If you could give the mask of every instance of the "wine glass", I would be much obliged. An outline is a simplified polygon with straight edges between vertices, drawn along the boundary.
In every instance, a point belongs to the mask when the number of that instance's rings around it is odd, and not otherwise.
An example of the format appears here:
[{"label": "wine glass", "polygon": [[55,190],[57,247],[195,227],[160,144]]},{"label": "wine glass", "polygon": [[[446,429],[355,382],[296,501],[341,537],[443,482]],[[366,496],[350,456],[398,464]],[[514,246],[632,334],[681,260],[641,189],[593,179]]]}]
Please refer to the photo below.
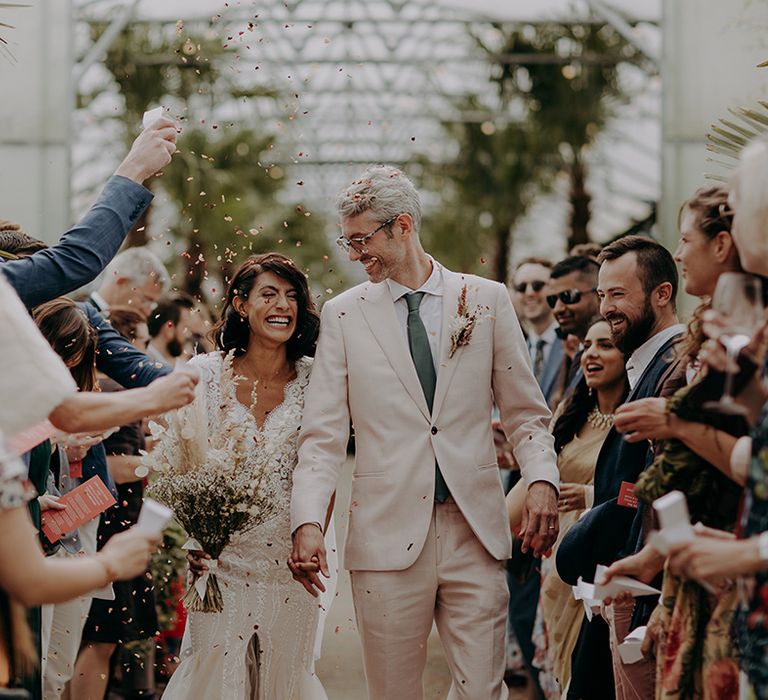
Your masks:
[{"label": "wine glass", "polygon": [[712,309],[719,313],[724,325],[718,340],[725,346],[727,358],[723,393],[719,401],[706,402],[702,407],[706,410],[742,416],[747,410],[733,398],[734,369],[740,351],[749,344],[753,336],[763,323],[764,311],[761,282],[759,278],[745,273],[728,272],[720,275],[712,300]]}]

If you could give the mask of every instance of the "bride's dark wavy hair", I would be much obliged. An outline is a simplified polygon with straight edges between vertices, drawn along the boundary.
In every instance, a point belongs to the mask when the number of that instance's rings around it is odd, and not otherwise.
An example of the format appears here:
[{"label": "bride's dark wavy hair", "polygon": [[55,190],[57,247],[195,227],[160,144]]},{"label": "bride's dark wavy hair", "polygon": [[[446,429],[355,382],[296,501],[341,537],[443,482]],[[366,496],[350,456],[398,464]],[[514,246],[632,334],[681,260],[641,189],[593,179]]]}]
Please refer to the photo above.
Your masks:
[{"label": "bride's dark wavy hair", "polygon": [[249,323],[237,311],[234,307],[235,298],[247,299],[253,288],[258,276],[265,272],[271,272],[290,283],[297,294],[297,316],[296,329],[287,343],[287,357],[292,362],[303,356],[314,356],[318,337],[320,318],[310,292],[306,276],[291,259],[277,253],[250,256],[236,271],[228,287],[225,304],[219,318],[212,331],[213,339],[218,349],[225,352],[234,350],[235,356],[243,355],[247,350],[250,333]]}]

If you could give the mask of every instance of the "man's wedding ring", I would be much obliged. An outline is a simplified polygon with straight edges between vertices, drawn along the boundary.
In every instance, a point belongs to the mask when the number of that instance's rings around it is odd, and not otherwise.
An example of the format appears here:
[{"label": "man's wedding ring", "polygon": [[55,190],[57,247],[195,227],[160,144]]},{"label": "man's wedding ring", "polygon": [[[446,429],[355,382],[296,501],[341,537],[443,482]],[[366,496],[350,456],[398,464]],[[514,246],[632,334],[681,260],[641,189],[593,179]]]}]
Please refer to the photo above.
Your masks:
[{"label": "man's wedding ring", "polygon": [[553,530],[557,528],[554,526],[549,526],[548,528],[549,530]]}]

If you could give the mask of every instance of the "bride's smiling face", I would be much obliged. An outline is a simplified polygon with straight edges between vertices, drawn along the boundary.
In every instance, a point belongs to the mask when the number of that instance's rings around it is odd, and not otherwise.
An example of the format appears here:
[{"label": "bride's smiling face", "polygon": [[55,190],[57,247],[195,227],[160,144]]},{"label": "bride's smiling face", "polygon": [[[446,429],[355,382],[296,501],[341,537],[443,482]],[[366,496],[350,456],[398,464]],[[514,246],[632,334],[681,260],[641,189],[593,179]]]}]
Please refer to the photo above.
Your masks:
[{"label": "bride's smiling face", "polygon": [[298,310],[298,293],[291,283],[272,272],[266,271],[258,275],[246,300],[238,298],[234,303],[235,308],[241,316],[247,317],[252,339],[272,344],[283,344],[289,341],[296,329]]}]

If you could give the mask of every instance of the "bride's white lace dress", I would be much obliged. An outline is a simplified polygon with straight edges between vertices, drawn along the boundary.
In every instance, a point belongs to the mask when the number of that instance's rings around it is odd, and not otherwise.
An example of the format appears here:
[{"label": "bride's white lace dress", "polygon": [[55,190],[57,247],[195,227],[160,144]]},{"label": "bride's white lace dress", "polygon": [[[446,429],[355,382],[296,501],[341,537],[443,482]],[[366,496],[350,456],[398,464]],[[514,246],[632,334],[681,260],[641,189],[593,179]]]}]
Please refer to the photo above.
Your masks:
[{"label": "bride's white lace dress", "polygon": [[[223,597],[223,613],[191,612],[188,617],[180,656],[181,661],[163,695],[164,699],[237,700],[326,700],[326,694],[314,671],[314,648],[318,625],[318,602],[293,580],[286,564],[291,549],[290,504],[293,470],[297,461],[297,439],[302,417],[305,389],[309,379],[312,360],[305,358],[296,363],[297,377],[286,386],[283,402],[270,413],[260,429],[251,411],[238,401],[233,387],[222,392],[220,378],[223,361],[221,352],[194,357],[192,364],[200,370],[207,410],[209,430],[215,430],[220,412],[233,411],[247,424],[246,438],[253,443],[254,449],[270,455],[270,488],[277,506],[275,515],[261,525],[236,535],[222,553],[216,572]],[[162,443],[159,448],[167,453],[175,446]]]}]

